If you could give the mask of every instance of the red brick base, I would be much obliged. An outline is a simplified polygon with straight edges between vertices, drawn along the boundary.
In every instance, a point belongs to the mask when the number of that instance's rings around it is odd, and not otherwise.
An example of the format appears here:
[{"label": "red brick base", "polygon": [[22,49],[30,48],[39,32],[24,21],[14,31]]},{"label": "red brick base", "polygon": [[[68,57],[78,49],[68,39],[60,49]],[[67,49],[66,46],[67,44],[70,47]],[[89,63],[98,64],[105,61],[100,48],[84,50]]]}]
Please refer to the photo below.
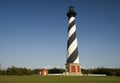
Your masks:
[{"label": "red brick base", "polygon": [[70,75],[78,75],[81,74],[79,75],[83,74],[81,72],[80,64],[75,63],[71,63],[66,65],[67,71]]}]

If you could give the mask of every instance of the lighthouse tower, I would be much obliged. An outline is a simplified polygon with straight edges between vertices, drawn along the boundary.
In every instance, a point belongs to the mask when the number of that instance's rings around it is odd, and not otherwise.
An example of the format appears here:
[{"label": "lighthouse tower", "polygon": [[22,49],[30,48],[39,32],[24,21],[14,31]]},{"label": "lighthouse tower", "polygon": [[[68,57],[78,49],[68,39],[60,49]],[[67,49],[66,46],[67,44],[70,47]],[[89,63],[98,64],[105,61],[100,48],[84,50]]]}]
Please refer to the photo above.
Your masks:
[{"label": "lighthouse tower", "polygon": [[76,34],[76,25],[75,20],[76,12],[74,11],[74,7],[70,6],[72,7],[69,7],[69,10],[67,14],[68,18],[68,23],[69,21],[68,28],[68,35],[67,50],[67,56],[66,67],[66,71],[68,75],[81,75],[81,70],[79,60],[78,50],[78,46]]}]

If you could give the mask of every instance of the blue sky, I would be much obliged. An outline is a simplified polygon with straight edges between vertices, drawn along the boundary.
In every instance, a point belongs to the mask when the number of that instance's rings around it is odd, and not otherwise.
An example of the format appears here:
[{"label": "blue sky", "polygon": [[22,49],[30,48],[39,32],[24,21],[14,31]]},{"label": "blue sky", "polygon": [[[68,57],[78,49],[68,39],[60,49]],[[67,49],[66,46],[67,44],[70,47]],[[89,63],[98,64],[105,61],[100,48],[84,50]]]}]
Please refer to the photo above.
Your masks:
[{"label": "blue sky", "polygon": [[9,67],[13,65],[19,67],[35,68],[46,67],[55,67],[57,66],[64,67],[65,63],[66,63],[67,45],[67,35],[68,19],[66,15],[67,12],[70,5],[73,5],[77,14],[76,18],[77,30],[78,43],[80,62],[82,68],[105,67],[115,67],[119,68],[120,66],[120,1],[118,0],[0,0],[0,63],[2,64],[2,68],[4,68]]}]

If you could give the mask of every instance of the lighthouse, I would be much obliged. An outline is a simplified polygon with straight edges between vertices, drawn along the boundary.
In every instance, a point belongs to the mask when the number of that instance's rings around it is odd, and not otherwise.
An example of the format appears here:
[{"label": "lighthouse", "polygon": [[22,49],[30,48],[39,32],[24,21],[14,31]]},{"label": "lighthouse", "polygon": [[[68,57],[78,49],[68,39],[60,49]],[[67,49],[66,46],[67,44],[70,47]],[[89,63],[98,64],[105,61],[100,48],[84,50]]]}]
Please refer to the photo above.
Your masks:
[{"label": "lighthouse", "polygon": [[68,20],[68,35],[67,50],[67,54],[66,67],[66,71],[68,75],[81,75],[82,73],[81,74],[81,69],[79,60],[78,49],[78,45],[76,33],[76,25],[75,20],[76,12],[74,11],[74,7],[70,6],[69,9],[68,14],[67,12]]}]

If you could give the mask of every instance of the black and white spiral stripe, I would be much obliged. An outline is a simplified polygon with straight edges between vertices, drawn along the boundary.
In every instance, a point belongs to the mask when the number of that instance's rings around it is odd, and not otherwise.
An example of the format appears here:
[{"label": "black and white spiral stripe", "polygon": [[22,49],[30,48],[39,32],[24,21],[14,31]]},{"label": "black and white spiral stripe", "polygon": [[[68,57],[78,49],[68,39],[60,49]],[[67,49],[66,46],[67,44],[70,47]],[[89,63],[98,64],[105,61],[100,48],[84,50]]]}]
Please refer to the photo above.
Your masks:
[{"label": "black and white spiral stripe", "polygon": [[79,63],[78,50],[78,46],[76,34],[76,30],[75,17],[73,16],[72,15],[69,19],[68,33],[68,37],[67,48],[68,53],[67,58],[67,63]]}]

